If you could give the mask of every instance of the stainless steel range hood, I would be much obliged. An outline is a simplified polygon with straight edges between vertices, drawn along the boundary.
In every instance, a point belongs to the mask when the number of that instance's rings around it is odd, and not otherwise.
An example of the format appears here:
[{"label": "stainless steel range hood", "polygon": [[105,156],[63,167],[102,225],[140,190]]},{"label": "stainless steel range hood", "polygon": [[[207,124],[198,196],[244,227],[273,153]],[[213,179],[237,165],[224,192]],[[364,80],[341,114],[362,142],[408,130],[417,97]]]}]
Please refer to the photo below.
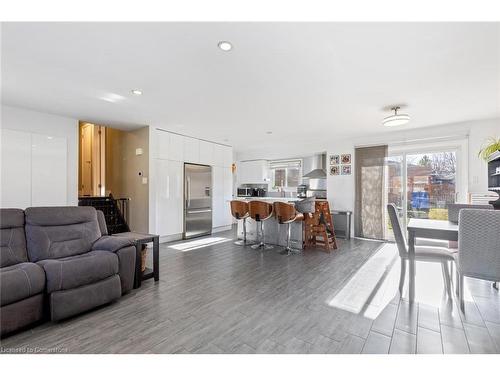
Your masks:
[{"label": "stainless steel range hood", "polygon": [[303,163],[304,163],[303,168],[304,173],[303,178],[316,179],[324,179],[327,177],[326,170],[326,152],[321,154],[317,154],[308,158],[304,158]]}]

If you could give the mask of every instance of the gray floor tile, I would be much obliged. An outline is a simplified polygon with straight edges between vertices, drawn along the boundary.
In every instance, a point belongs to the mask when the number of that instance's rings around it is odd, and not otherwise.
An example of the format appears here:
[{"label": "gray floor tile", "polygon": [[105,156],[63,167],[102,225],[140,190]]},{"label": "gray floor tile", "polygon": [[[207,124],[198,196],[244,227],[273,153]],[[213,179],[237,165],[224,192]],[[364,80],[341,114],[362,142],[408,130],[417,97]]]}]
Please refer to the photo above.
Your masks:
[{"label": "gray floor tile", "polygon": [[445,325],[441,325],[441,333],[442,337],[443,347],[444,354],[466,354],[470,352],[465,333],[462,329]]},{"label": "gray floor tile", "polygon": [[441,337],[441,333],[421,327],[417,327],[417,354],[442,354],[443,350]]},{"label": "gray floor tile", "polygon": [[362,351],[363,354],[388,354],[390,345],[391,341],[391,338],[373,331],[369,333]]}]

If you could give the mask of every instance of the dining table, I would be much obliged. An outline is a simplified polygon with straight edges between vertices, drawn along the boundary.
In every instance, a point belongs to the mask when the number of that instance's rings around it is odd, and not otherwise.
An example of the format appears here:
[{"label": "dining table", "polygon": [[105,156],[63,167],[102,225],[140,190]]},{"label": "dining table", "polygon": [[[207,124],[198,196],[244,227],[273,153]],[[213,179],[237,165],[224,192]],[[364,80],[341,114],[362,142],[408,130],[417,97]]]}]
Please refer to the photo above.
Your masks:
[{"label": "dining table", "polygon": [[411,218],[408,223],[407,227],[408,233],[408,246],[409,268],[409,302],[413,303],[415,299],[415,279],[416,273],[415,250],[415,242],[416,238],[432,239],[439,240],[458,241],[458,224],[445,220],[421,219]]}]

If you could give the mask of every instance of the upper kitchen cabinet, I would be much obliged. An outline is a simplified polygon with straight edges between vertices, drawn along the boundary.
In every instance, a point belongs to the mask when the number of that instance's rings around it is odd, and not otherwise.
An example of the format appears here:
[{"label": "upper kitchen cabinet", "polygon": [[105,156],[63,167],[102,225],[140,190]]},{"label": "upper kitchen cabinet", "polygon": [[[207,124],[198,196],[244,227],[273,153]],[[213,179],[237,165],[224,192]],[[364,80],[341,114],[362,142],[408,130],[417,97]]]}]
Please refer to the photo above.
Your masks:
[{"label": "upper kitchen cabinet", "polygon": [[233,162],[233,158],[232,147],[224,147],[223,152],[223,167],[230,168]]},{"label": "upper kitchen cabinet", "polygon": [[216,145],[213,143],[201,140],[199,142],[199,164],[212,165],[210,166],[215,165],[214,160],[214,149]]},{"label": "upper kitchen cabinet", "polygon": [[183,137],[184,139],[184,162],[193,163],[200,163],[200,140],[194,138],[188,137]]},{"label": "upper kitchen cabinet", "polygon": [[169,160],[177,161],[181,161],[181,163],[184,159],[184,137],[181,135],[173,133],[170,133],[169,146]]},{"label": "upper kitchen cabinet", "polygon": [[232,151],[232,147],[218,144],[214,144],[214,148],[213,153],[214,154],[213,161],[214,161],[213,165],[216,166],[228,168],[231,167],[232,161],[233,163]]},{"label": "upper kitchen cabinet", "polygon": [[269,168],[267,160],[253,160],[251,161],[242,161],[238,163],[237,172],[237,179],[238,185],[251,183],[258,184],[269,183]]},{"label": "upper kitchen cabinet", "polygon": [[156,130],[155,135],[156,151],[157,159],[180,161],[184,161],[184,137],[180,135],[157,129]]},{"label": "upper kitchen cabinet", "polygon": [[169,159],[170,139],[170,135],[171,133],[159,130],[156,130],[156,141],[157,153],[158,159],[165,159],[163,160]]}]

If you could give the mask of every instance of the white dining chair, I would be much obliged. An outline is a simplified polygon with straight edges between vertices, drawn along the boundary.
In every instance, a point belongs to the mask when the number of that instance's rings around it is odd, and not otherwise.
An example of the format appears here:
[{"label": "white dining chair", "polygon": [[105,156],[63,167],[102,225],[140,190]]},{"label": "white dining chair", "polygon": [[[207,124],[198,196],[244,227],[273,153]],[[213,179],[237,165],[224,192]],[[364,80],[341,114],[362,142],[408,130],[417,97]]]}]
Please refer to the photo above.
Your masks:
[{"label": "white dining chair", "polygon": [[464,311],[464,278],[468,277],[498,282],[500,279],[500,211],[496,210],[470,209],[461,209],[459,215],[459,232],[458,251],[455,255],[457,275],[457,287],[461,310]]},{"label": "white dining chair", "polygon": [[[451,283],[450,271],[448,264],[450,261],[454,261],[453,251],[445,247],[431,246],[415,246],[415,261],[439,263],[441,264],[444,284],[449,297],[452,298]],[[402,229],[395,204],[388,204],[387,207],[393,230],[395,239],[401,261],[401,269],[399,285],[399,291],[401,296],[402,294],[405,278],[407,264],[409,257],[406,237]]]}]

